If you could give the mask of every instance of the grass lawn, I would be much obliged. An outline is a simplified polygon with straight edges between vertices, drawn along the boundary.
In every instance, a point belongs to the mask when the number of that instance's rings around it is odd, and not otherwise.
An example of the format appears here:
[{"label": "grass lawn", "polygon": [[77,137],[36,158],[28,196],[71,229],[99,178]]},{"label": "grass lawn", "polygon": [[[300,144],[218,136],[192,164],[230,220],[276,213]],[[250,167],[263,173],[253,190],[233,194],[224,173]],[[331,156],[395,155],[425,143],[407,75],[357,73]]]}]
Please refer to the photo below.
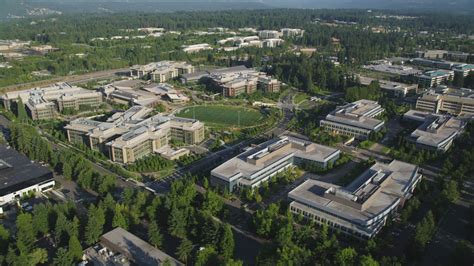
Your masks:
[{"label": "grass lawn", "polygon": [[294,96],[294,102],[295,104],[299,104],[304,101],[307,100],[311,99],[310,98],[306,93],[300,93],[302,92],[298,93]]},{"label": "grass lawn", "polygon": [[189,107],[183,110],[175,115],[179,117],[190,118],[194,118],[199,120],[205,123],[209,126],[219,127],[232,126],[239,126],[239,113],[240,115],[240,126],[245,127],[254,126],[262,123],[264,118],[264,117],[259,111],[249,108],[229,106],[217,105],[213,105],[203,106],[199,106]]}]

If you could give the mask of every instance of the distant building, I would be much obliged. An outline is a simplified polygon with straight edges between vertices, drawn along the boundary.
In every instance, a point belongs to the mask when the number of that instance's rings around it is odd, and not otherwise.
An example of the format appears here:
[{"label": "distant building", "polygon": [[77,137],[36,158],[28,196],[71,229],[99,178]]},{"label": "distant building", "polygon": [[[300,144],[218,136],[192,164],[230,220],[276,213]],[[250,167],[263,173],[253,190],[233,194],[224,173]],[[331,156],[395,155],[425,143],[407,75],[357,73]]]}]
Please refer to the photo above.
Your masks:
[{"label": "distant building", "polygon": [[263,30],[258,32],[258,36],[262,39],[275,39],[280,38],[281,35],[280,32],[279,32],[275,30]]},{"label": "distant building", "polygon": [[222,95],[225,97],[234,97],[245,93],[250,94],[259,89],[263,90],[265,92],[278,92],[280,88],[281,83],[276,79],[271,78],[264,73],[256,71],[255,69],[251,69],[244,66],[234,66],[236,67],[225,68],[209,71],[209,74],[202,76],[208,78],[213,82],[215,86],[222,88]]},{"label": "distant building", "polygon": [[455,63],[442,60],[433,60],[421,58],[414,58],[412,61],[413,64],[422,66],[426,67],[435,68],[441,69],[450,70],[457,64]]},{"label": "distant building", "polygon": [[184,74],[189,74],[194,73],[195,70],[193,66],[185,62],[163,61],[159,61],[161,62],[156,62],[145,65],[136,65],[130,68],[130,76],[134,78],[143,78],[148,77],[152,80],[156,82],[163,83]]},{"label": "distant building", "polygon": [[172,116],[167,116],[159,114],[148,118],[144,118],[151,113],[152,109],[139,106],[135,106],[124,112],[117,113],[104,122],[81,118],[73,121],[65,127],[69,142],[76,143],[82,143],[94,150],[98,150],[109,156],[112,161],[123,163],[132,163],[145,156],[154,153],[159,153],[163,147],[167,147],[170,140],[175,140],[180,141],[188,145],[192,145],[200,143],[205,139],[204,124],[197,120],[191,119],[179,118]]},{"label": "distant building", "polygon": [[454,71],[450,70],[443,70],[439,69],[437,70],[432,70],[424,72],[423,74],[418,76],[418,84],[424,88],[428,88],[447,83],[449,81],[453,80],[454,75]]},{"label": "distant building", "polygon": [[336,110],[327,115],[325,119],[320,121],[320,126],[326,130],[345,135],[351,136],[360,139],[367,139],[371,133],[380,131],[384,125],[384,121],[374,118],[383,113],[384,109],[375,101],[367,100],[361,100],[336,108]]},{"label": "distant building", "polygon": [[263,40],[263,47],[272,48],[278,47],[284,43],[284,40],[279,38],[270,38],[272,39],[267,39]]},{"label": "distant building", "polygon": [[210,45],[206,43],[201,43],[203,44],[185,45],[183,47],[183,51],[187,53],[194,53],[203,51],[207,50],[211,50],[214,49]]},{"label": "distant building", "polygon": [[327,167],[329,163],[334,163],[340,156],[339,150],[300,139],[286,136],[279,139],[270,140],[242,153],[217,167],[211,171],[211,184],[226,189],[231,192],[235,189],[241,187],[254,188],[260,186],[261,183],[267,181],[271,177],[294,165],[299,165],[305,163],[309,163],[317,165],[323,168]]},{"label": "distant building", "polygon": [[458,64],[460,65],[455,65],[453,68],[455,75],[458,75],[464,77],[468,76],[471,72],[474,72],[474,64]]},{"label": "distant building", "polygon": [[92,263],[92,265],[145,265],[163,265],[182,266],[184,264],[160,250],[151,245],[138,237],[122,228],[118,227],[106,233],[101,236],[98,245],[86,249],[84,255],[86,259]]},{"label": "distant building", "polygon": [[377,81],[380,85],[380,89],[386,94],[390,96],[395,97],[401,98],[406,97],[408,93],[413,92],[417,92],[415,91],[419,88],[417,84],[406,84],[404,83],[394,82],[386,80],[378,80],[366,77],[360,76],[359,75],[360,84],[366,86],[370,85],[373,81]]},{"label": "distant building", "polygon": [[423,95],[418,98],[416,105],[416,109],[433,113],[447,113],[453,115],[461,115],[465,114],[470,115],[474,115],[474,91],[470,89],[452,89],[445,86],[439,86],[426,91]]},{"label": "distant building", "polygon": [[461,134],[466,124],[466,121],[447,115],[439,115],[415,110],[411,110],[404,114],[404,119],[414,121],[420,123],[419,127],[409,135],[406,139],[415,144],[417,148],[426,149],[428,150],[445,152],[451,147],[455,138]]},{"label": "distant building", "polygon": [[0,97],[5,107],[10,109],[12,103],[17,101],[19,97],[25,105],[28,113],[33,120],[38,120],[51,119],[55,118],[57,111],[61,112],[65,110],[80,110],[81,107],[96,108],[100,106],[103,101],[101,92],[84,89],[76,86],[72,86],[66,83],[60,83],[47,87],[30,89],[28,90],[16,91],[8,92]]},{"label": "distant building", "polygon": [[27,195],[30,193],[34,193],[47,191],[53,188],[55,184],[52,172],[47,168],[37,163],[33,162],[27,157],[21,154],[12,148],[11,147],[0,144],[0,213],[3,213],[3,209],[6,205]]},{"label": "distant building", "polygon": [[301,215],[305,218],[320,224],[325,224],[337,232],[363,239],[369,239],[374,237],[394,214],[402,208],[407,200],[411,198],[413,192],[422,177],[418,172],[418,167],[414,165],[395,160],[388,164],[376,163],[348,185],[344,187],[312,179],[306,181],[288,194],[288,198],[292,201],[290,205],[290,211],[296,215]]},{"label": "distant building", "polygon": [[290,38],[303,37],[304,31],[305,30],[300,29],[282,28],[281,31],[282,37],[286,38]]}]

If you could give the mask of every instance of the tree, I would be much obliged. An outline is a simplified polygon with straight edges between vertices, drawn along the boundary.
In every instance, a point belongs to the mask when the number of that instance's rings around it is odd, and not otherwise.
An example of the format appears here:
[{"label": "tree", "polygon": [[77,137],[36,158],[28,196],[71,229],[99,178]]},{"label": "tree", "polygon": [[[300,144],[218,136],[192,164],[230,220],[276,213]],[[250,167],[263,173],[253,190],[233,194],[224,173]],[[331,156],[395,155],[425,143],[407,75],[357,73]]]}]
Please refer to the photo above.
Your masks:
[{"label": "tree", "polygon": [[1,224],[0,225],[0,254],[5,254],[8,248],[8,246],[10,235],[9,231]]},{"label": "tree", "polygon": [[160,247],[162,245],[163,237],[155,220],[152,220],[149,225],[148,232],[148,239],[150,243],[156,247]]},{"label": "tree", "polygon": [[224,224],[222,229],[223,231],[219,244],[220,253],[224,259],[228,260],[232,258],[233,257],[234,249],[235,245],[234,238],[231,226],[228,224]]},{"label": "tree", "polygon": [[125,211],[126,207],[127,206],[117,203],[115,207],[115,213],[113,218],[112,225],[114,227],[120,227],[125,229],[126,231],[128,228],[128,223],[126,218],[123,213]]},{"label": "tree", "polygon": [[360,259],[360,265],[363,266],[379,266],[379,263],[375,260],[369,255],[362,255]]},{"label": "tree", "polygon": [[35,233],[33,227],[32,215],[28,213],[23,213],[18,216],[16,221],[17,231],[17,246],[21,253],[29,254],[32,250],[36,241]]},{"label": "tree", "polygon": [[[47,262],[48,258],[48,254],[46,249],[41,248],[37,248],[30,254],[28,255],[30,264],[31,265],[43,264]],[[82,253],[82,250],[81,251]]]},{"label": "tree", "polygon": [[214,216],[220,212],[223,206],[223,201],[219,195],[211,190],[207,190],[206,194],[205,195],[202,209],[205,211],[209,212],[210,214]]},{"label": "tree", "polygon": [[65,239],[67,239],[66,236],[68,234],[68,230],[69,222],[66,217],[61,211],[58,215],[56,222],[54,233],[55,235],[55,242],[59,245],[60,245],[66,241]]},{"label": "tree", "polygon": [[88,219],[87,224],[85,230],[85,240],[88,245],[91,245],[97,242],[100,236],[103,232],[103,227],[105,223],[105,215],[103,209],[99,206],[100,207],[95,207],[95,205],[91,204],[88,211]]},{"label": "tree", "polygon": [[63,175],[66,179],[71,180],[73,175],[73,170],[71,166],[68,162],[63,162],[62,165],[62,171]]},{"label": "tree", "polygon": [[73,264],[73,259],[69,253],[66,249],[61,247],[57,250],[55,258],[53,260],[53,265],[58,266],[69,266]]},{"label": "tree", "polygon": [[335,258],[337,265],[346,266],[355,264],[355,260],[357,256],[357,253],[354,248],[345,248],[336,253]]},{"label": "tree", "polygon": [[83,250],[79,240],[77,237],[77,236],[74,235],[70,237],[68,245],[68,251],[70,255],[74,261],[78,261],[82,258],[83,252]]},{"label": "tree", "polygon": [[22,97],[18,97],[17,99],[16,108],[17,113],[17,117],[20,122],[25,122],[28,120],[28,116],[26,111],[25,106],[21,98]]},{"label": "tree", "polygon": [[193,243],[189,240],[186,238],[185,238],[181,240],[180,244],[177,249],[176,256],[177,254],[178,259],[186,263],[188,260],[190,256],[193,249]]},{"label": "tree", "polygon": [[48,219],[49,213],[49,209],[46,205],[42,204],[38,204],[40,205],[36,205],[33,211],[33,215],[34,217],[33,222],[34,228],[36,232],[42,235],[46,235],[49,231],[49,223]]},{"label": "tree", "polygon": [[451,202],[455,202],[459,197],[458,184],[455,180],[448,180],[444,185],[444,187],[441,193],[441,194],[443,197]]},{"label": "tree", "polygon": [[213,265],[217,265],[217,253],[214,247],[212,246],[207,246],[202,249],[198,251],[196,258],[195,263],[196,266]]}]

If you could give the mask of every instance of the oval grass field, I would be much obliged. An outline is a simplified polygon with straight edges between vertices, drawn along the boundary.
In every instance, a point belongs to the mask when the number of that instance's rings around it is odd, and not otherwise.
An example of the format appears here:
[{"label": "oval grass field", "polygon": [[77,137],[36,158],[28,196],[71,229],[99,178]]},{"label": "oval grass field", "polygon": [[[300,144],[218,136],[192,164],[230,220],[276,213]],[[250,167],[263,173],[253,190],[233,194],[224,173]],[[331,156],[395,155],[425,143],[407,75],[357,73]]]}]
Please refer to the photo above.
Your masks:
[{"label": "oval grass field", "polygon": [[239,115],[240,117],[240,127],[249,127],[257,125],[263,122],[264,116],[258,111],[254,109],[234,106],[214,105],[202,105],[185,108],[175,115],[179,117],[190,118],[194,118],[199,120],[203,122],[209,126],[219,127],[232,126],[236,127],[239,126]]}]

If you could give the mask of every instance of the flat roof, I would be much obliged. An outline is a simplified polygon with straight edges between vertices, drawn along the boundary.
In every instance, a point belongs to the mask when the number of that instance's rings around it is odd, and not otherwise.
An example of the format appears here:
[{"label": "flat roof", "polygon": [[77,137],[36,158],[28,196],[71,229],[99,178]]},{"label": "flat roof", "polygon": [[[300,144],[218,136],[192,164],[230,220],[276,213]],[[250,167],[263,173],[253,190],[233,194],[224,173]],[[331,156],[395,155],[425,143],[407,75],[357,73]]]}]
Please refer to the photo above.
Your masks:
[{"label": "flat roof", "polygon": [[100,243],[113,251],[118,252],[126,256],[130,260],[139,265],[162,265],[166,260],[172,265],[185,265],[162,251],[152,246],[148,243],[122,228],[118,227],[101,236]]},{"label": "flat roof", "polygon": [[423,122],[419,127],[410,134],[409,139],[417,143],[430,146],[437,147],[451,140],[463,131],[466,124],[466,122],[460,119],[446,115],[431,114],[430,113],[411,110],[404,114],[404,118],[420,122]]},{"label": "flat roof", "polygon": [[3,196],[30,186],[42,183],[49,180],[53,179],[52,173],[48,168],[43,166],[38,163],[33,162],[27,157],[9,146],[0,144],[0,196]]},{"label": "flat roof", "polygon": [[[240,174],[247,177],[260,170],[265,168],[279,160],[287,156],[292,156],[320,162],[325,162],[341,152],[337,149],[292,137],[286,136],[279,139],[272,139],[244,152],[229,160],[212,170],[213,175],[223,179],[229,180],[235,175]],[[306,146],[303,148],[299,148],[292,145],[292,143],[296,144],[300,143]],[[251,159],[259,160],[261,163],[252,163]]]},{"label": "flat roof", "polygon": [[[363,225],[383,212],[398,203],[401,197],[404,197],[408,193],[408,189],[421,177],[418,173],[418,167],[414,165],[395,160],[389,164],[377,163],[368,169],[351,183],[345,187],[341,187],[333,184],[311,179],[306,181],[288,194],[288,198],[305,205],[312,209],[318,210],[352,223],[352,222]],[[358,204],[362,204],[359,209]],[[332,197],[326,194],[332,194]]]}]

